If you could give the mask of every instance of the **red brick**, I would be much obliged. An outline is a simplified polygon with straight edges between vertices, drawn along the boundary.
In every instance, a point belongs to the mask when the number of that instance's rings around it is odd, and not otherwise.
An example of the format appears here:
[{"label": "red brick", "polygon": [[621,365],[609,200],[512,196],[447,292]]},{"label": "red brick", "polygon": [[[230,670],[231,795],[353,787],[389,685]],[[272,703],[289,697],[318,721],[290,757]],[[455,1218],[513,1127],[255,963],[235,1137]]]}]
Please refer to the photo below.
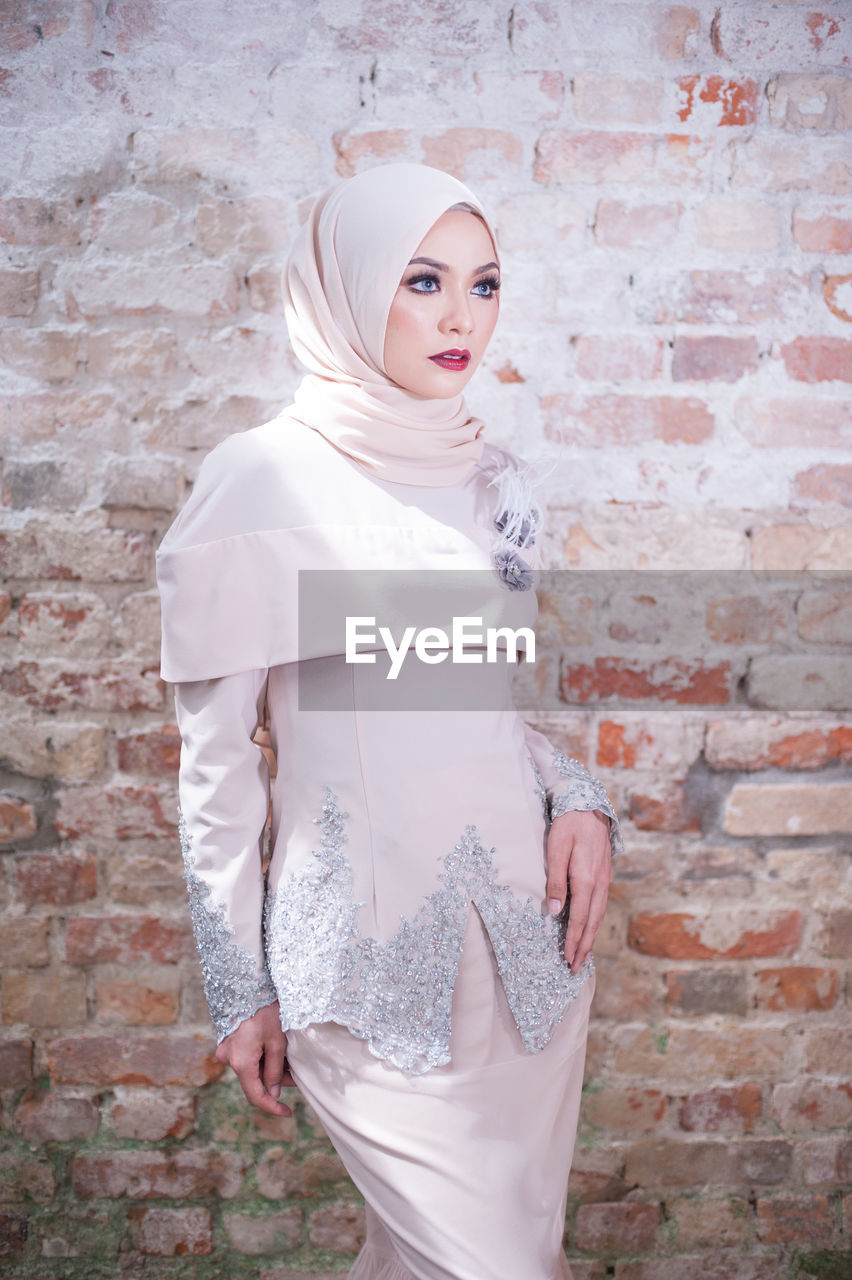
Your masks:
[{"label": "red brick", "polygon": [[724,1133],[747,1132],[752,1129],[762,1110],[761,1087],[756,1083],[745,1083],[727,1087],[719,1087],[692,1094],[683,1101],[679,1114],[680,1127],[686,1131],[720,1132]]},{"label": "red brick", "polygon": [[826,1196],[811,1197],[799,1196],[795,1197],[774,1197],[770,1199],[759,1199],[756,1205],[758,1238],[765,1243],[791,1243],[801,1247],[815,1247],[831,1243],[835,1233],[833,1208]]},{"label": "red brick", "polygon": [[751,1206],[745,1197],[726,1197],[722,1199],[712,1199],[707,1193],[696,1194],[668,1200],[666,1206],[666,1215],[675,1227],[678,1247],[686,1251],[699,1247],[718,1247],[742,1245],[750,1235]]},{"label": "red brick", "polygon": [[[751,79],[727,80],[716,73],[703,77],[696,75],[684,76],[679,79],[679,88],[685,99],[677,114],[682,122],[686,122],[694,113],[703,122],[712,120],[716,126],[726,127],[751,125],[757,121],[758,83]],[[698,102],[717,107],[717,111],[711,114],[696,107],[696,89]]]},{"label": "red brick", "polygon": [[385,163],[394,160],[403,160],[409,157],[412,145],[413,136],[410,130],[390,128],[361,132],[338,132],[333,135],[333,143],[336,155],[335,169],[341,177],[349,177],[360,171],[366,161],[368,167],[378,159]]},{"label": "red brick", "polygon": [[61,791],[58,796],[58,809],[55,821],[56,830],[63,839],[76,839],[85,836],[96,836],[106,839],[156,838],[175,834],[177,825],[175,798],[172,790],[154,785],[145,784],[140,786],[80,787]]},{"label": "red brick", "polygon": [[49,920],[44,917],[23,917],[6,919],[0,932],[0,969],[7,969],[14,965],[36,967],[48,964],[48,938]]},{"label": "red brick", "polygon": [[13,317],[31,316],[36,309],[40,292],[40,279],[38,270],[23,268],[0,268],[0,314]]},{"label": "red brick", "polygon": [[796,614],[799,635],[805,640],[823,644],[852,645],[852,591],[839,589],[833,590],[807,590],[802,592],[797,601]]},{"label": "red brick", "polygon": [[756,1007],[776,1012],[793,1011],[806,1012],[833,1008],[836,1002],[838,985],[838,972],[833,969],[800,966],[796,967],[763,969],[757,973]]},{"label": "red brick", "polygon": [[732,666],[726,662],[707,667],[702,661],[686,662],[676,658],[663,659],[649,666],[619,657],[599,657],[592,664],[564,663],[560,685],[562,697],[568,703],[597,701],[611,696],[624,700],[652,699],[664,703],[708,705],[729,702]]},{"label": "red brick", "polygon": [[17,1202],[30,1198],[39,1202],[46,1202],[53,1199],[56,1189],[56,1175],[52,1163],[46,1158],[9,1151],[5,1154],[0,1154],[0,1201]]},{"label": "red brick", "polygon": [[618,334],[589,334],[578,337],[575,345],[577,377],[584,379],[611,382],[618,382],[630,379],[650,380],[661,377],[663,344],[660,339],[650,335]]},{"label": "red brick", "polygon": [[582,1115],[585,1123],[605,1130],[609,1133],[623,1134],[648,1133],[656,1129],[664,1117],[666,1106],[666,1098],[659,1090],[638,1088],[622,1088],[606,1087],[585,1093],[583,1098]]},{"label": "red brick", "polygon": [[236,1214],[224,1214],[223,1221],[231,1247],[238,1253],[254,1256],[278,1254],[292,1250],[298,1242],[303,1222],[303,1210],[296,1208],[292,1208],[276,1213],[260,1215]]},{"label": "red brick", "polygon": [[99,1085],[125,1084],[195,1086],[209,1083],[220,1078],[226,1068],[213,1057],[213,1047],[208,1036],[71,1036],[54,1039],[47,1046],[50,1075],[54,1082]]},{"label": "red brick", "polygon": [[607,394],[579,397],[571,392],[541,396],[545,435],[564,444],[603,447],[609,445],[638,445],[649,442],[703,444],[714,434],[714,416],[704,401],[693,397],[621,395]]},{"label": "red brick", "polygon": [[[109,1113],[110,1122],[116,1137],[134,1139],[150,1142],[160,1142],[166,1138],[183,1139],[194,1131],[196,1118],[196,1097],[160,1089],[154,1090],[120,1086],[115,1089]],[[213,1134],[214,1142],[221,1141]]]},{"label": "red brick", "polygon": [[[672,240],[677,236],[682,206],[678,203],[632,205],[613,200],[604,199],[599,202],[596,211],[594,226],[595,241],[602,247],[624,247],[657,248],[670,247]],[[618,377],[613,373],[610,380],[619,381]]]},{"label": "red brick", "polygon": [[643,830],[672,832],[700,830],[700,815],[687,794],[684,781],[672,780],[656,784],[657,795],[647,795],[637,791],[631,791],[628,796],[627,811],[629,818],[638,829]]},{"label": "red brick", "polygon": [[782,1129],[788,1132],[809,1134],[818,1129],[848,1129],[852,1123],[852,1085],[843,1082],[833,1083],[810,1079],[806,1079],[789,1083],[775,1085],[773,1096],[773,1116]]},{"label": "red brick", "polygon": [[776,644],[792,630],[793,616],[793,599],[766,599],[758,595],[742,594],[707,602],[705,616],[706,633],[710,640],[722,644]]},{"label": "red brick", "polygon": [[664,81],[660,78],[625,76],[609,71],[586,70],[575,73],[572,78],[574,116],[576,120],[595,125],[608,124],[651,124],[659,122],[664,93]]},{"label": "red brick", "polygon": [[705,757],[712,768],[754,770],[770,767],[792,770],[816,769],[833,762],[852,763],[852,726],[823,721],[803,725],[801,721],[754,716],[746,720],[731,719],[711,722],[706,726]]},{"label": "red brick", "polygon": [[9,1258],[21,1253],[27,1241],[29,1220],[27,1215],[10,1210],[2,1210],[0,1214],[0,1257]]},{"label": "red brick", "polygon": [[152,962],[166,964],[175,964],[196,954],[192,931],[184,921],[172,922],[152,916],[79,916],[68,919],[66,927],[66,956],[70,964],[80,965],[115,962],[129,964]]},{"label": "red brick", "polygon": [[820,949],[825,956],[852,959],[852,909],[841,909],[829,912],[825,915],[823,929],[820,940]]},{"label": "red brick", "polygon": [[782,1140],[756,1138],[724,1141],[661,1138],[639,1140],[626,1152],[625,1179],[631,1184],[650,1187],[659,1186],[691,1187],[703,1185],[775,1184],[786,1181],[791,1171],[793,1148]]},{"label": "red brick", "polygon": [[798,910],[781,910],[765,914],[754,909],[742,909],[702,919],[689,913],[640,913],[630,921],[627,944],[644,954],[680,959],[700,959],[709,958],[738,959],[763,956],[793,954],[801,940],[802,918]]},{"label": "red brick", "polygon": [[[784,397],[742,395],[734,407],[735,425],[750,444],[758,448],[801,448],[836,449],[852,437],[852,405],[849,401],[791,394]],[[796,565],[786,564],[785,569]]]},{"label": "red brick", "polygon": [[739,1250],[733,1253],[730,1249],[717,1249],[715,1240],[712,1245],[697,1255],[654,1259],[646,1261],[618,1262],[616,1266],[615,1280],[694,1280],[700,1276],[702,1280],[780,1280],[777,1256],[743,1256]]},{"label": "red brick", "polygon": [[817,337],[800,337],[781,345],[780,352],[788,377],[811,384],[828,381],[852,382],[852,341],[836,337],[821,336]]},{"label": "red brick", "polygon": [[804,307],[811,294],[807,276],[777,269],[761,268],[745,272],[715,268],[711,270],[697,269],[672,275],[660,273],[656,282],[647,282],[643,304],[649,319],[658,324],[684,323],[705,325],[738,323],[752,325],[762,321],[781,319],[798,307]]},{"label": "red brick", "polygon": [[321,1150],[310,1152],[302,1160],[296,1160],[287,1148],[279,1146],[267,1147],[257,1164],[257,1187],[263,1197],[277,1201],[286,1198],[314,1196],[326,1183],[347,1179],[346,1171],[336,1154]]},{"label": "red brick", "polygon": [[852,1137],[847,1135],[818,1138],[805,1143],[803,1157],[803,1181],[808,1186],[823,1185],[845,1187],[852,1181]]},{"label": "red brick", "polygon": [[171,1199],[200,1198],[215,1194],[226,1199],[233,1198],[241,1189],[242,1177],[250,1162],[248,1157],[212,1148],[190,1150],[179,1150],[169,1154],[153,1150],[133,1150],[81,1152],[74,1157],[71,1169],[71,1179],[75,1194],[80,1197],[127,1198],[134,1199],[165,1198]]},{"label": "red brick", "polygon": [[33,1046],[31,1040],[8,1040],[0,1042],[0,1077],[5,1087],[10,1088],[29,1083],[32,1079],[32,1054]]},{"label": "red brick", "polygon": [[34,196],[18,196],[5,200],[0,200],[0,238],[7,244],[31,244],[47,248],[56,248],[78,244],[81,237],[82,213],[78,206],[53,204]]},{"label": "red brick", "polygon": [[792,480],[791,496],[794,502],[811,500],[821,503],[835,503],[845,506],[852,506],[852,465],[819,463],[795,474]]},{"label": "red brick", "polygon": [[22,662],[16,667],[0,671],[0,691],[23,700],[30,706],[46,710],[128,711],[149,710],[162,712],[165,688],[155,669],[145,667],[134,661],[95,662],[86,669],[70,669],[58,661],[46,660],[40,663]]},{"label": "red brick", "polygon": [[544,183],[583,182],[597,184],[604,182],[633,182],[652,171],[659,141],[655,134],[635,132],[597,131],[571,131],[555,129],[543,131],[536,146],[535,180]]},{"label": "red brick", "polygon": [[34,806],[19,797],[0,793],[0,843],[12,843],[28,839],[37,832],[37,821]]},{"label": "red brick", "polygon": [[840,253],[847,254],[852,252],[852,220],[825,214],[810,217],[800,209],[793,209],[793,234],[797,246],[806,252],[821,253]]},{"label": "red brick", "polygon": [[16,1131],[28,1142],[39,1144],[91,1138],[95,1134],[98,1124],[98,1110],[93,1101],[87,1098],[65,1097],[54,1092],[43,1093],[34,1091],[24,1096],[16,1109],[14,1122]]},{"label": "red brick", "polygon": [[847,1020],[838,1025],[824,1025],[815,1027],[806,1033],[806,1049],[805,1066],[808,1071],[821,1075],[832,1074],[847,1077],[849,1064],[852,1059],[852,1027]]},{"label": "red brick", "polygon": [[118,764],[121,771],[155,777],[176,776],[179,765],[181,740],[177,725],[166,724],[119,736],[117,742]]},{"label": "red brick", "polygon": [[3,1004],[3,1023],[25,1023],[34,1027],[60,1027],[86,1022],[85,977],[78,973],[59,973],[49,969],[36,971],[5,971],[2,980]]},{"label": "red brick", "polygon": [[662,769],[681,778],[702,752],[704,733],[703,721],[674,720],[669,713],[632,712],[599,722],[597,733],[597,746],[594,758],[596,764],[606,768],[622,768],[649,771],[659,774]]},{"label": "red brick", "polygon": [[609,1034],[612,1065],[616,1073],[625,1080],[638,1079],[643,1085],[650,1081],[675,1085],[689,1092],[701,1081],[714,1085],[720,1080],[736,1083],[744,1079],[774,1081],[790,1073],[790,1047],[788,1038],[782,1027],[754,1027],[741,1023],[737,1027],[702,1028],[678,1023],[658,1031],[630,1026],[615,1027]]},{"label": "red brick", "polygon": [[311,1215],[309,1225],[309,1237],[311,1245],[317,1249],[323,1249],[336,1253],[356,1254],[363,1244],[365,1237],[364,1209],[361,1205],[350,1203],[340,1203],[315,1210]]},{"label": "red brick", "polygon": [[601,1251],[618,1254],[648,1251],[653,1247],[660,1218],[660,1205],[635,1202],[583,1204],[578,1210],[573,1244],[579,1249]]},{"label": "red brick", "polygon": [[692,381],[713,381],[734,382],[758,369],[758,343],[756,338],[751,336],[704,335],[700,337],[682,336],[675,337],[671,376],[673,382]]},{"label": "red brick", "polygon": [[852,275],[842,275],[832,274],[823,276],[823,296],[829,310],[840,319],[844,321],[852,321],[852,309],[844,308],[841,303],[848,285],[852,282]]},{"label": "red brick", "polygon": [[209,1210],[201,1208],[187,1208],[178,1210],[133,1206],[128,1209],[127,1215],[132,1245],[144,1255],[169,1256],[205,1255],[213,1252],[212,1217]]},{"label": "red brick", "polygon": [[520,166],[523,159],[523,148],[521,140],[515,133],[497,129],[466,126],[446,129],[443,133],[422,137],[422,154],[424,163],[451,173],[463,181],[469,180],[483,181],[505,177],[511,166]]},{"label": "red brick", "polygon": [[99,1023],[119,1022],[129,1025],[166,1025],[176,1022],[179,1014],[180,996],[178,975],[160,979],[149,973],[144,981],[130,978],[98,978],[95,983],[95,996],[97,1004],[96,1018]]},{"label": "red brick", "polygon": [[666,974],[667,987],[666,1006],[670,1012],[688,1015],[704,1015],[713,1013],[730,1014],[745,1016],[748,1011],[745,974],[738,971],[710,969],[673,970]]},{"label": "red brick", "polygon": [[88,900],[95,896],[97,891],[97,861],[94,854],[53,850],[27,853],[17,858],[14,865],[15,885],[19,897],[27,905],[41,904],[68,905]]}]

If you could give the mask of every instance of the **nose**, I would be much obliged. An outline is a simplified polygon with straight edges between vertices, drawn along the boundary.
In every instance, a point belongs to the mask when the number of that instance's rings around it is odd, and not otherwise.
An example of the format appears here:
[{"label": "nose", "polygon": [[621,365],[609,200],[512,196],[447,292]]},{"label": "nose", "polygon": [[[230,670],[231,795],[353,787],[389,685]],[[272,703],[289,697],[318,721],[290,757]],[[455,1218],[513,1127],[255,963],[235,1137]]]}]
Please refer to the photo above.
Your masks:
[{"label": "nose", "polygon": [[474,321],[469,298],[466,288],[447,290],[447,304],[439,327],[443,333],[470,334],[474,327]]}]

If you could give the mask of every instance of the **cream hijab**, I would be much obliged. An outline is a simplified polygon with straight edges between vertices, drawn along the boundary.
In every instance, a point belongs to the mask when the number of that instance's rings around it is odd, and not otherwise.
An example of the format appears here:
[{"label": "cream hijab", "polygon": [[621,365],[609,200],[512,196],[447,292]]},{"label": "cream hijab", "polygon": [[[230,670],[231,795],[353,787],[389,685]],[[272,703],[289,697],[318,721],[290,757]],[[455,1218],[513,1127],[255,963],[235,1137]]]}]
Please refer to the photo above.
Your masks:
[{"label": "cream hijab", "polygon": [[411,485],[446,486],[460,482],[482,453],[484,423],[468,414],[462,394],[450,399],[424,399],[391,382],[383,367],[384,339],[390,307],[404,271],[416,249],[435,221],[453,205],[465,201],[482,214],[494,242],[494,233],[475,195],[457,179],[432,167],[411,163],[381,165],[338,183],[317,199],[285,265],[282,281],[286,319],[294,351],[308,370],[286,415],[304,423],[380,479]]}]

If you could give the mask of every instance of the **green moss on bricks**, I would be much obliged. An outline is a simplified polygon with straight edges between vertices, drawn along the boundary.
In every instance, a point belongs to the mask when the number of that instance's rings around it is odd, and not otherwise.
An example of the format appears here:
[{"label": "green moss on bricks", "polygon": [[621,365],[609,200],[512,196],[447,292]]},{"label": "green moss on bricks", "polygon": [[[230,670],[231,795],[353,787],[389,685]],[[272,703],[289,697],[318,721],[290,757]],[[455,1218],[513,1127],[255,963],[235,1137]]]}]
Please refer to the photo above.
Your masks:
[{"label": "green moss on bricks", "polygon": [[795,1260],[795,1274],[796,1278],[814,1277],[820,1280],[848,1280],[852,1272],[852,1250],[844,1251],[822,1251],[806,1254],[797,1254]]}]

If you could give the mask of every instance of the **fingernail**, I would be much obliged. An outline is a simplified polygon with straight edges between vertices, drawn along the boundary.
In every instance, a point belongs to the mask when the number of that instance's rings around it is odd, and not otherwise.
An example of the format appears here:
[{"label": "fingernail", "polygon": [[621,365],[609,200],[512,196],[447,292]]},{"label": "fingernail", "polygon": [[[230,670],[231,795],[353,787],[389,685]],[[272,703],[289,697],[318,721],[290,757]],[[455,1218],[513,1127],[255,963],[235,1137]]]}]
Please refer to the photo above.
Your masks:
[{"label": "fingernail", "polygon": [[561,901],[556,898],[550,898],[548,901],[549,912],[553,914],[558,914],[561,909],[562,905]]},{"label": "fingernail", "polygon": [[273,1084],[269,1090],[270,1095],[277,1099],[280,1093],[281,1088],[280,1084]]}]

